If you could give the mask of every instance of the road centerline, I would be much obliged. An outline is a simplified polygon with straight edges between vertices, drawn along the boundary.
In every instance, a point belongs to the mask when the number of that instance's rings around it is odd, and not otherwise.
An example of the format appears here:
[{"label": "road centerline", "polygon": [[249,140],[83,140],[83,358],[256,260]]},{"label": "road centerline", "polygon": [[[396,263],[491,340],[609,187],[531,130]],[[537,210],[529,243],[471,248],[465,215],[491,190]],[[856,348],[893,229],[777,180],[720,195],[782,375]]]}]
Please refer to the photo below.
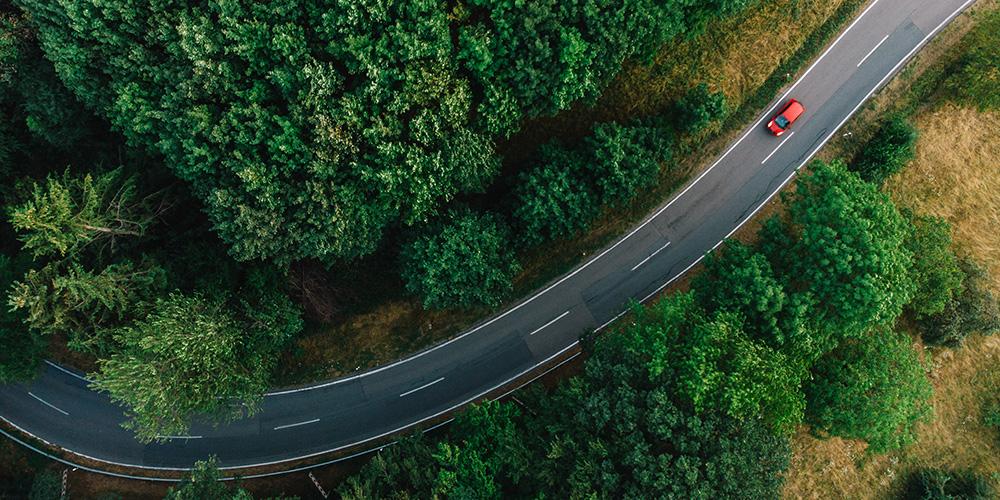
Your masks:
[{"label": "road centerline", "polygon": [[553,319],[529,333],[529,337],[540,331],[551,325],[564,317],[570,313],[570,309],[561,314],[557,317]]},{"label": "road centerline", "polygon": [[47,406],[61,413],[67,417],[69,413],[44,400],[36,395],[29,391],[28,394],[35,399]]},{"label": "road centerline", "polygon": [[295,427],[315,423],[320,421],[320,418],[310,420],[291,424],[288,424],[274,427],[273,430],[278,430]]},{"label": "road centerline", "polygon": [[856,67],[860,67],[882,44],[889,38],[889,34],[886,34],[868,53],[864,56],[856,66]]},{"label": "road centerline", "polygon": [[411,390],[405,392],[399,395],[399,397],[404,397],[411,394],[426,388],[443,381],[446,377],[440,377],[440,378]]},{"label": "road centerline", "polygon": [[634,271],[647,262],[660,252],[670,246],[671,242],[669,240],[667,243],[653,252],[637,264],[631,268],[631,271]]},{"label": "road centerline", "polygon": [[773,156],[794,134],[794,130],[780,143],[778,145],[775,149],[762,160],[761,164],[763,164]]}]

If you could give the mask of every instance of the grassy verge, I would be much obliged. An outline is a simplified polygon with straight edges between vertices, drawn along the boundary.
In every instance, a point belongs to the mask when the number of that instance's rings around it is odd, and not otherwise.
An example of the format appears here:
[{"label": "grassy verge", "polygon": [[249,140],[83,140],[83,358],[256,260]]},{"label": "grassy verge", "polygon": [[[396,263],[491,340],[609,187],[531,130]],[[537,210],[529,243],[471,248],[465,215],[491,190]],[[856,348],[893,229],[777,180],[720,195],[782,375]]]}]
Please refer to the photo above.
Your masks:
[{"label": "grassy verge", "polygon": [[[737,16],[711,23],[702,35],[668,46],[650,65],[629,64],[594,107],[578,106],[557,116],[532,122],[502,147],[508,176],[542,143],[555,137],[568,141],[584,136],[596,122],[627,119],[666,113],[687,89],[702,81],[724,92],[733,111],[724,124],[697,136],[682,138],[680,162],[663,169],[658,185],[639,196],[633,203],[622,209],[605,213],[586,234],[571,240],[555,242],[519,256],[524,270],[515,281],[515,297],[523,296],[566,271],[625,231],[673,193],[691,174],[703,168],[779,90],[801,70],[857,12],[863,0],[782,0],[763,3]],[[330,324],[313,327],[282,364],[279,383],[292,384],[345,374],[392,360],[452,336],[491,311],[424,311],[417,301],[400,293],[398,279],[385,270],[384,261],[376,258],[345,271],[344,287],[365,288]],[[775,34],[777,24],[796,27]]]}]

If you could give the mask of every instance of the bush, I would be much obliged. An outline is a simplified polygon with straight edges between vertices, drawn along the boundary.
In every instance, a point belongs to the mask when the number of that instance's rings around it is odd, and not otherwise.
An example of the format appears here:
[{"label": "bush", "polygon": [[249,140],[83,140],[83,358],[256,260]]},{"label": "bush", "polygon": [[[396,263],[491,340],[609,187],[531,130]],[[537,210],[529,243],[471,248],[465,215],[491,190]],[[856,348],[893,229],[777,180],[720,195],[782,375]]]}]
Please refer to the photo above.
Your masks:
[{"label": "bush", "polygon": [[900,116],[895,116],[888,119],[865,146],[850,165],[850,170],[856,172],[864,180],[880,185],[889,177],[902,169],[914,156],[917,137],[917,131],[910,123]]},{"label": "bush", "polygon": [[581,174],[583,170],[582,159],[579,154],[567,151],[551,144],[542,149],[542,163],[521,176],[515,191],[515,207],[513,215],[517,222],[520,240],[527,245],[535,245],[546,241],[573,236],[584,230],[598,213],[599,201],[588,182]]},{"label": "bush", "polygon": [[724,118],[727,113],[725,95],[721,92],[711,92],[707,84],[701,83],[691,89],[678,101],[677,106],[678,129],[684,132],[695,133],[705,128],[714,121]]},{"label": "bush", "polygon": [[807,401],[807,420],[819,429],[841,437],[867,440],[870,451],[878,453],[900,448],[914,442],[916,424],[931,416],[930,400],[932,389],[919,356],[906,335],[882,329],[876,329],[863,338],[848,341],[819,360],[813,368],[813,379],[805,385]]},{"label": "bush", "polygon": [[907,482],[906,488],[901,498],[907,500],[990,500],[995,498],[995,491],[986,478],[971,471],[947,471],[935,469],[929,469],[913,473]]},{"label": "bush", "polygon": [[512,280],[520,268],[511,250],[509,231],[500,218],[492,213],[478,214],[469,211],[451,211],[445,223],[434,224],[403,247],[401,254],[401,270],[406,289],[420,297],[425,308],[468,307],[481,305],[496,306],[512,289]]},{"label": "bush", "polygon": [[35,475],[28,498],[30,500],[58,500],[62,498],[62,487],[61,478],[57,473],[47,470],[42,470]]},{"label": "bush", "polygon": [[659,127],[637,125],[633,126],[624,126],[613,123],[603,123],[595,125],[592,136],[587,138],[585,148],[590,159],[589,166],[595,183],[598,202],[603,205],[623,205],[632,199],[640,189],[655,185],[658,179],[660,165],[669,160],[672,154],[672,141],[670,136]]},{"label": "bush", "polygon": [[988,272],[969,258],[959,259],[959,265],[964,275],[963,286],[961,290],[944,308],[941,312],[918,321],[918,325],[921,335],[925,342],[934,345],[957,346],[969,335],[973,333],[991,334],[1000,330],[1000,305],[990,289]]},{"label": "bush", "polygon": [[964,274],[959,266],[958,259],[951,249],[951,227],[944,219],[927,216],[917,216],[907,213],[913,226],[913,236],[906,242],[913,255],[913,264],[911,270],[911,279],[916,283],[916,289],[913,297],[907,307],[918,318],[925,318],[942,312],[945,308],[961,291]]}]

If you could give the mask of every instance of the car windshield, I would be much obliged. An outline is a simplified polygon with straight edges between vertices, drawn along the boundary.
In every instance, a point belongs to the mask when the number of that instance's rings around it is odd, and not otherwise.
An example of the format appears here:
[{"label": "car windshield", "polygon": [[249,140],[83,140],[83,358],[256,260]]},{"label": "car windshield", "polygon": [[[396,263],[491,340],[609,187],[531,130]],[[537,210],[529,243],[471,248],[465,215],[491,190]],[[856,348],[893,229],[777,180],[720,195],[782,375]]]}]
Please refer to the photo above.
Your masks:
[{"label": "car windshield", "polygon": [[776,125],[782,129],[788,128],[789,122],[783,115],[779,115],[775,120]]}]

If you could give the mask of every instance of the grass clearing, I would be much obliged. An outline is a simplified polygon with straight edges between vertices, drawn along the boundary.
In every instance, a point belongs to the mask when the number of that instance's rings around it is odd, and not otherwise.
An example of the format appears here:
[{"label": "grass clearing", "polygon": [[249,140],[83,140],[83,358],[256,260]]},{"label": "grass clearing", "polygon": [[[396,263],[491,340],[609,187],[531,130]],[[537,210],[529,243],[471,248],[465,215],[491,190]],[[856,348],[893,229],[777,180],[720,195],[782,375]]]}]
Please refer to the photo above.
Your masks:
[{"label": "grass clearing", "polygon": [[[539,145],[555,137],[570,141],[585,136],[596,122],[626,119],[667,112],[687,89],[703,81],[725,93],[730,109],[737,109],[722,134],[718,128],[685,140],[679,153],[682,157],[678,165],[664,169],[659,183],[626,208],[603,214],[586,234],[571,240],[553,242],[519,256],[524,270],[515,281],[515,297],[522,297],[565,271],[612,240],[658,205],[693,173],[705,168],[784,83],[788,83],[852,17],[864,1],[860,0],[779,0],[762,3],[737,16],[710,23],[702,35],[668,45],[650,65],[630,62],[594,107],[581,104],[556,116],[527,123],[521,132],[498,148],[505,158],[504,176],[514,174]],[[425,312],[418,301],[391,290],[372,293],[366,290],[362,299],[354,301],[328,325],[314,325],[282,363],[277,383],[292,384],[333,377],[385,363],[446,339],[488,314],[486,310]],[[385,259],[366,259],[345,272],[354,279],[344,281],[344,288],[365,287],[364,282],[386,277]],[[370,283],[369,289],[385,289],[385,284]],[[776,35],[773,26],[790,26]]]}]

